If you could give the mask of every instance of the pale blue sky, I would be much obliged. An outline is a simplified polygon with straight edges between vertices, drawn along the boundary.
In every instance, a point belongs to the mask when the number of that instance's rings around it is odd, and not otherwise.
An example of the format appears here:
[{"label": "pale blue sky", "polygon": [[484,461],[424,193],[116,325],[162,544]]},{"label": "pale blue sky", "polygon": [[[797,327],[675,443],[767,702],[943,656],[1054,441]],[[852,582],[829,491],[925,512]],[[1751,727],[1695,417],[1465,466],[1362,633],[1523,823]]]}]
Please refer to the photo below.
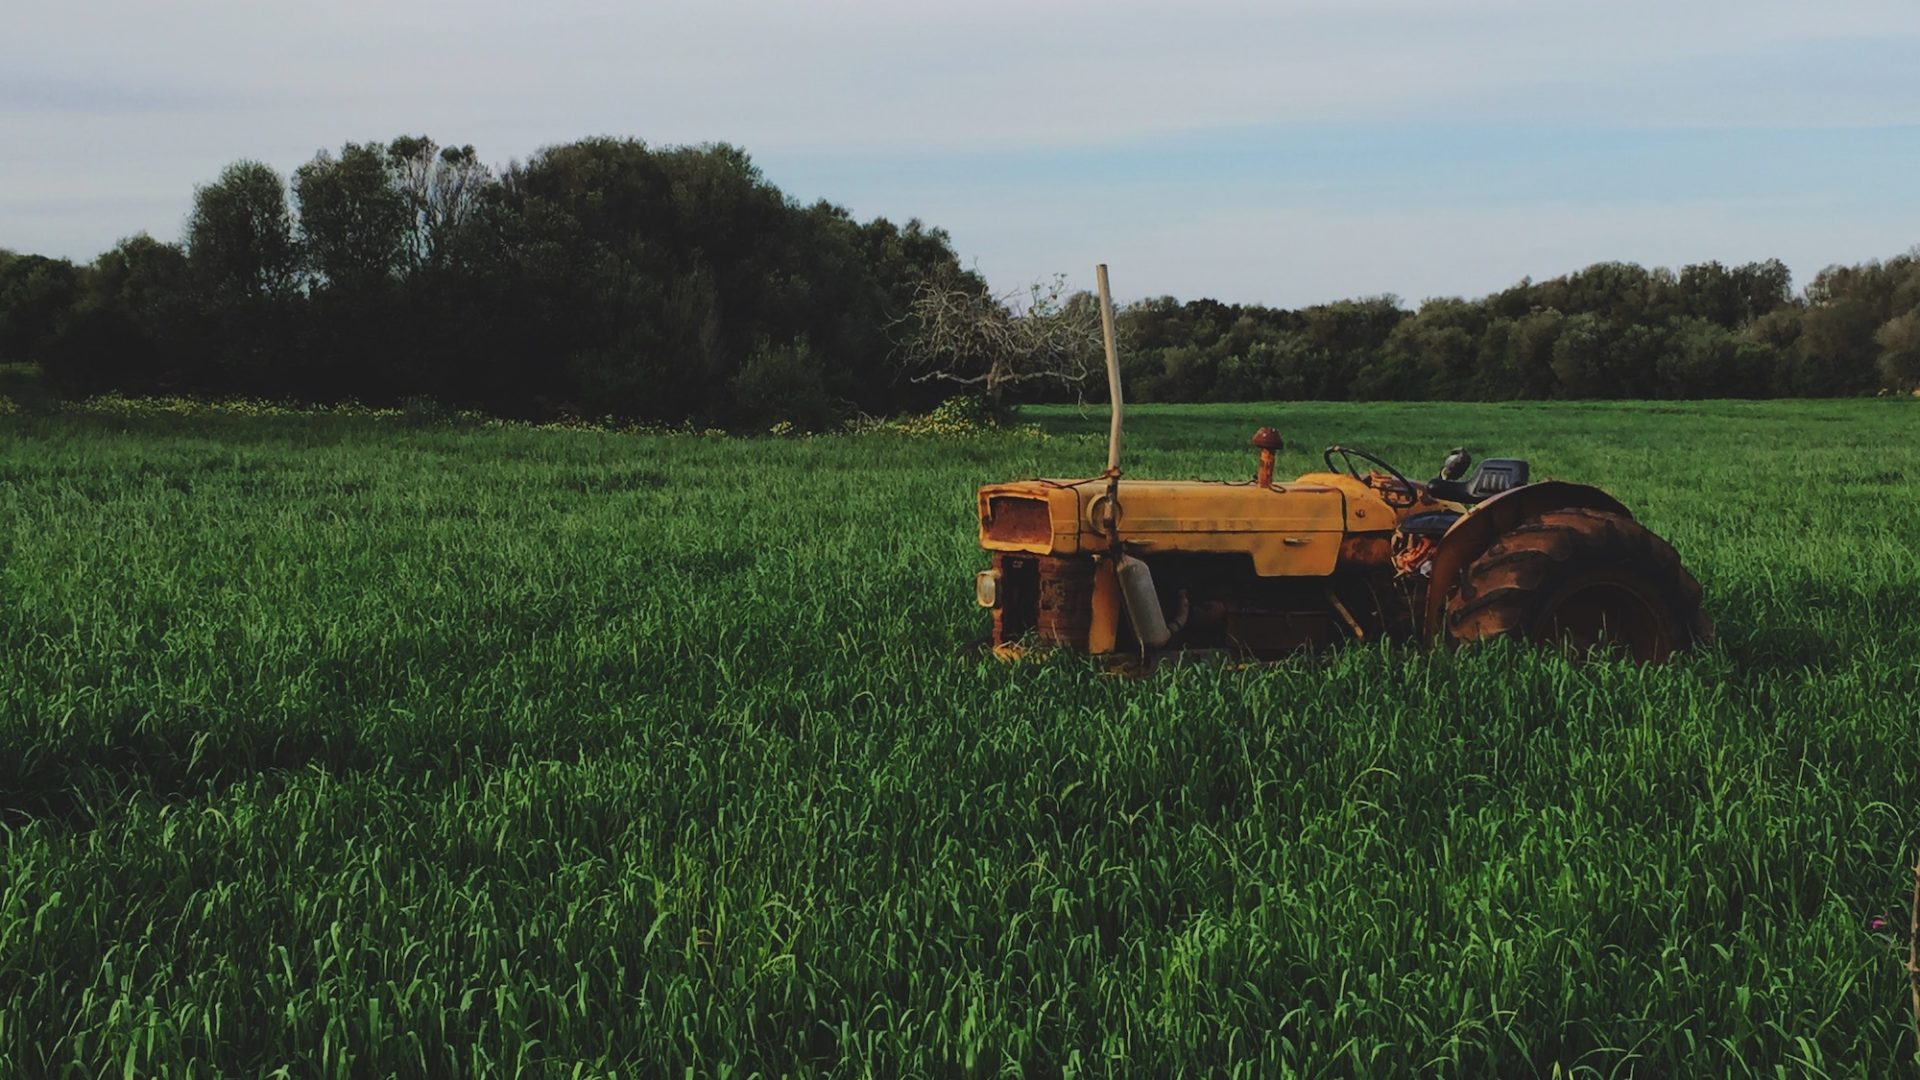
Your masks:
[{"label": "pale blue sky", "polygon": [[1822,3],[1479,0],[1104,2],[913,4],[834,0],[812,3],[340,3],[72,1],[11,14],[0,52],[0,247],[86,258],[136,230],[176,239],[194,186],[243,155],[289,170],[320,148],[414,131],[475,146],[492,162],[588,134],[629,135],[663,143],[727,139],[748,149],[773,181],[800,199],[831,198],[862,216],[919,217],[949,229],[960,252],[1003,288],[1059,271],[1082,285],[1105,259],[1123,298],[1162,293],[1294,305],[1360,294],[1472,295],[1611,258],[1657,265],[1783,257],[1801,285],[1822,265],[1891,256],[1920,243],[1920,4],[1913,0]]}]

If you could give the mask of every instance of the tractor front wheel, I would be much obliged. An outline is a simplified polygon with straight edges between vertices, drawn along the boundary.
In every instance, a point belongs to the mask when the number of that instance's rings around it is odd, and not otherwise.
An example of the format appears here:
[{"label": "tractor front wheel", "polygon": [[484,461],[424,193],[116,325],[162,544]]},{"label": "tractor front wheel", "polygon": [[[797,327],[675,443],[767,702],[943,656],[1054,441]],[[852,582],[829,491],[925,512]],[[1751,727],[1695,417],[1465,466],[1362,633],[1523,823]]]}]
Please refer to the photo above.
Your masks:
[{"label": "tractor front wheel", "polygon": [[1501,637],[1565,644],[1581,654],[1596,649],[1617,651],[1642,662],[1657,663],[1711,637],[1711,625],[1701,610],[1701,586],[1682,565],[1673,547],[1627,516],[1595,510],[1571,508],[1545,512],[1502,535],[1467,569],[1447,604],[1447,634],[1454,644]]}]

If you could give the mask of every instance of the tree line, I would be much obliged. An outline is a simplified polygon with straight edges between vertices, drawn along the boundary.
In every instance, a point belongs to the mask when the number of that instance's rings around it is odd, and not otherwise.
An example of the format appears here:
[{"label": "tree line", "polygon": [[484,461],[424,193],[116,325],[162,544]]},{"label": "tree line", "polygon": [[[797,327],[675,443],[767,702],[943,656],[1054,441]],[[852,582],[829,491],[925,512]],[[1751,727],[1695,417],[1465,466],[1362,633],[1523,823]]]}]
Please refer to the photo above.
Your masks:
[{"label": "tree line", "polygon": [[1885,261],[1827,268],[1796,296],[1786,266],[1775,260],[1730,267],[1712,261],[1673,271],[1610,261],[1540,283],[1528,280],[1481,299],[1434,298],[1409,311],[1390,295],[1289,310],[1162,298],[1131,305],[1121,318],[1133,336],[1126,366],[1128,389],[1141,400],[1362,399],[1742,398],[1851,396],[1920,386],[1920,250]]},{"label": "tree line", "polygon": [[894,355],[899,328],[917,284],[937,279],[984,291],[985,283],[961,267],[946,234],[917,222],[859,221],[827,201],[802,206],[771,185],[741,150],[725,145],[655,148],[634,140],[595,138],[551,148],[494,172],[468,146],[443,147],[421,136],[321,153],[285,178],[263,162],[239,161],[196,190],[181,244],[135,235],[85,266],[34,256],[0,257],[0,362],[34,362],[57,392],[245,396],[304,402],[389,404],[418,399],[516,417],[613,416],[644,421],[827,425],[848,414],[931,407],[940,391],[901,376]]},{"label": "tree line", "polygon": [[[427,401],[514,417],[613,416],[651,422],[824,427],[853,415],[924,410],[956,387],[983,392],[997,403],[1073,396],[1099,371],[1097,313],[1089,297],[1053,287],[997,296],[961,263],[946,233],[918,222],[860,221],[829,201],[803,205],[770,184],[742,150],[729,146],[657,147],[604,137],[552,147],[495,171],[467,147],[411,136],[320,153],[285,178],[262,162],[238,161],[197,191],[179,244],[137,234],[87,264],[0,251],[0,363],[34,363],[55,392],[245,396],[314,403]],[[1612,262],[1475,299],[1431,299],[1410,310],[1390,295],[1291,310],[1162,297],[1128,305],[1119,312],[1126,389],[1134,400],[1675,398],[1857,395],[1920,385],[1920,253],[1823,271],[1797,295],[1781,262],[1663,270]]]}]

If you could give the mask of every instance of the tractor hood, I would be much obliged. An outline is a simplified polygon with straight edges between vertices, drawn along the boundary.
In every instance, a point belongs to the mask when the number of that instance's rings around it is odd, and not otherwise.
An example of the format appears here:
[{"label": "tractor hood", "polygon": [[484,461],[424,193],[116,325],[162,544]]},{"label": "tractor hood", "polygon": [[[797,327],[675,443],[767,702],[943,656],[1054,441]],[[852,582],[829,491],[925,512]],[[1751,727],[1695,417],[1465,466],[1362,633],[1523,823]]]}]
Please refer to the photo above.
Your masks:
[{"label": "tractor hood", "polygon": [[[1333,572],[1345,533],[1392,530],[1395,516],[1368,488],[1332,474],[1314,474],[1292,483],[1261,488],[1251,483],[1122,479],[1117,485],[1117,532],[1125,550],[1142,555],[1184,553],[1247,554],[1261,576],[1324,575]],[[1106,553],[1112,544],[1106,534],[1108,483],[1103,477],[1079,480],[1030,480],[984,486],[978,493],[979,544],[986,550],[1064,556]]]}]

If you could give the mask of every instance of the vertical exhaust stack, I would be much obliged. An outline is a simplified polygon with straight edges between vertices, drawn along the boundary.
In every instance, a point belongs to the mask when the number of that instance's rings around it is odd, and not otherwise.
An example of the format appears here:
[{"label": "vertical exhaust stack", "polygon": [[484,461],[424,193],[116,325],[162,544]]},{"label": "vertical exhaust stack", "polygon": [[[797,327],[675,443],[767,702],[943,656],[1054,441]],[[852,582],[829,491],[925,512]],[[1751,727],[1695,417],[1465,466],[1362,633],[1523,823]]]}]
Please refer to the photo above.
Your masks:
[{"label": "vertical exhaust stack", "polygon": [[1113,577],[1143,656],[1148,648],[1163,648],[1173,637],[1160,605],[1150,569],[1140,560],[1124,553],[1118,532],[1120,459],[1124,407],[1117,353],[1116,333],[1107,268],[1105,263],[1096,265],[1096,272],[1111,408],[1104,514],[1109,550],[1102,564]]},{"label": "vertical exhaust stack", "polygon": [[1111,407],[1109,446],[1107,473],[1114,476],[1118,475],[1123,417],[1122,390],[1117,355],[1116,332],[1109,285],[1107,265],[1097,264],[1096,270]]},{"label": "vertical exhaust stack", "polygon": [[1272,427],[1261,427],[1252,436],[1251,443],[1258,451],[1258,462],[1255,483],[1255,487],[1264,488],[1271,488],[1277,452],[1285,447],[1281,437]]}]

